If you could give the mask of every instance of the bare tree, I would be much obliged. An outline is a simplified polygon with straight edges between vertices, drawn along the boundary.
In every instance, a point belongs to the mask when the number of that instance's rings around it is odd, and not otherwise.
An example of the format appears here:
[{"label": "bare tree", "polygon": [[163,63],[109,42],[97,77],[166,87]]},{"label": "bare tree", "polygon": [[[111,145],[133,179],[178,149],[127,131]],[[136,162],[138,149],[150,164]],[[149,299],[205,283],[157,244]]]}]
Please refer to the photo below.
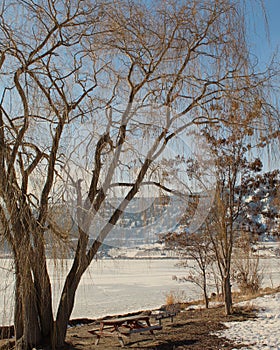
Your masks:
[{"label": "bare tree", "polygon": [[[160,161],[167,148],[178,136],[185,137],[187,131],[193,127],[208,124],[210,129],[224,119],[231,123],[230,115],[213,114],[216,101],[223,101],[230,92],[241,103],[245,94],[247,106],[253,104],[259,93],[261,77],[254,74],[249,64],[244,33],[244,25],[238,4],[228,0],[189,1],[180,3],[173,1],[159,1],[153,9],[147,2],[134,3],[129,1],[53,0],[4,0],[0,10],[0,77],[1,81],[0,116],[0,214],[5,240],[10,244],[15,266],[15,322],[16,345],[18,349],[29,349],[42,343],[57,348],[64,344],[69,319],[73,308],[76,291],[82,276],[107,236],[112,230],[133,198],[138,195],[142,185],[150,185],[165,191],[172,187],[169,180],[162,181]],[[46,238],[48,234],[68,244],[67,236],[72,228],[61,230],[52,213],[57,208],[64,208],[66,189],[71,190],[76,210],[75,219],[78,242],[75,248],[73,263],[65,281],[56,316],[52,309],[52,290],[46,259]],[[112,188],[121,188],[121,199],[101,226],[93,226],[92,221],[103,208]],[[144,146],[134,140],[145,140],[147,134],[149,142]],[[84,172],[79,173],[79,162],[82,158]],[[82,132],[86,123],[88,133],[86,137]],[[267,105],[262,100],[261,111]],[[127,169],[135,170],[126,176]],[[152,112],[149,106],[156,106]],[[135,158],[137,166],[132,165]]]},{"label": "bare tree", "polygon": [[[213,251],[211,255],[211,241],[209,236],[204,233],[196,233],[189,236],[182,240],[182,236],[180,240],[183,244],[179,244],[182,250],[184,244],[184,251],[181,257],[181,261],[179,265],[188,269],[189,273],[185,276],[178,279],[181,282],[189,282],[193,283],[198,286],[202,290],[206,309],[209,308],[209,298],[208,289],[209,283],[210,267],[215,260]],[[195,265],[194,266],[189,263],[194,261]]]},{"label": "bare tree", "polygon": [[[255,219],[254,225],[252,213],[257,216],[264,214],[270,217],[270,221],[275,217],[276,211],[268,211],[269,203],[272,202],[273,194],[277,192],[277,181],[278,171],[258,175],[263,166],[261,160],[253,155],[266,146],[276,138],[279,132],[261,129],[271,135],[262,138],[261,143],[258,133],[259,110],[253,105],[253,110],[247,110],[248,104],[241,105],[236,101],[228,101],[226,108],[218,104],[213,108],[221,114],[226,110],[236,123],[230,125],[227,120],[223,127],[223,120],[218,127],[209,129],[207,124],[204,131],[216,163],[215,169],[217,178],[216,194],[213,205],[204,223],[196,233],[198,236],[196,241],[191,238],[189,247],[188,243],[189,235],[183,234],[184,239],[179,235],[170,235],[166,238],[169,243],[171,238],[180,247],[186,250],[186,255],[200,261],[198,265],[202,274],[201,278],[191,273],[186,279],[205,287],[206,268],[210,265],[212,248],[215,253],[215,259],[221,279],[221,284],[225,305],[226,314],[232,313],[232,299],[231,284],[232,260],[235,246],[245,228],[251,227],[247,232],[247,239],[252,242],[252,233],[259,222]],[[254,266],[250,265],[250,251],[248,242],[248,247],[243,246],[244,254],[248,259],[243,264],[247,266],[240,265],[238,269],[247,275],[243,278],[253,278],[256,285],[259,277],[258,270],[258,260],[254,260]],[[186,216],[183,221],[187,232],[190,225]],[[196,176],[202,176],[199,166],[196,170]],[[264,210],[262,200],[266,205]],[[251,196],[253,200],[247,200]],[[252,276],[252,269],[255,270]],[[204,238],[207,237],[210,241]]]}]

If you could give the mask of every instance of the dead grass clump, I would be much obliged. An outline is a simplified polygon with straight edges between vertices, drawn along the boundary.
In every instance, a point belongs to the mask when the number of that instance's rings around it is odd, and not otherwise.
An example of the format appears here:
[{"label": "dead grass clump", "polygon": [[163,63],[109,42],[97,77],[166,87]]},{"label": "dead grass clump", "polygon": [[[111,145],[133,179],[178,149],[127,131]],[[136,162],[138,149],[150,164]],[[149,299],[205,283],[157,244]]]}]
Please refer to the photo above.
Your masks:
[{"label": "dead grass clump", "polygon": [[247,303],[242,306],[235,307],[235,312],[239,311],[240,312],[248,314],[249,313],[254,313],[258,311],[258,309],[254,304],[253,302],[249,301]]},{"label": "dead grass clump", "polygon": [[166,306],[170,306],[184,303],[185,299],[186,301],[186,296],[184,292],[179,290],[177,291],[171,291],[167,293],[166,292],[165,299]]},{"label": "dead grass clump", "polygon": [[166,294],[166,298],[165,302],[167,306],[170,306],[175,304],[175,297],[173,293],[174,292],[170,292]]}]

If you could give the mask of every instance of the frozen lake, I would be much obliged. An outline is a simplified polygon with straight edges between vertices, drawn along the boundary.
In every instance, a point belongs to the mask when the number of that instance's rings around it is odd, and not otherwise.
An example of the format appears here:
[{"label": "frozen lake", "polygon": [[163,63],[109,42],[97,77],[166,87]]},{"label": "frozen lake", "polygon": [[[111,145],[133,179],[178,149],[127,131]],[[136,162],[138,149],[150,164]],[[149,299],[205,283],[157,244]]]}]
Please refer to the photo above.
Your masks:
[{"label": "frozen lake", "polygon": [[[145,260],[104,260],[94,261],[83,277],[77,292],[75,306],[71,318],[77,318],[82,317],[95,318],[104,316],[160,307],[165,303],[166,295],[171,292],[185,300],[191,300],[201,297],[201,290],[197,287],[189,283],[179,283],[171,278],[174,276],[183,276],[187,274],[187,270],[176,266],[178,260],[174,259],[157,260],[147,259]],[[12,270],[11,260],[0,259],[1,286],[0,293],[0,324],[13,324],[13,314],[14,278]],[[55,266],[52,260],[49,260],[49,271],[53,282],[54,310],[56,310],[59,294],[63,286],[62,281],[70,266],[71,261],[65,260]],[[260,260],[264,270],[264,275],[263,286],[276,286],[280,284],[280,259],[270,258]]]}]

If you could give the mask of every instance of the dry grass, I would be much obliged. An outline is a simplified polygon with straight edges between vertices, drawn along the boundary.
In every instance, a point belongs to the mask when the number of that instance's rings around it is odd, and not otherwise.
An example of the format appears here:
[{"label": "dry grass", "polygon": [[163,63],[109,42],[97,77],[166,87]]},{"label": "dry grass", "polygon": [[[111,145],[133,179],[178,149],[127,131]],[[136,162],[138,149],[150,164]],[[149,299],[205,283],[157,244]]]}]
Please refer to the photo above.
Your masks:
[{"label": "dry grass", "polygon": [[165,305],[166,305],[168,309],[168,307],[175,306],[183,304],[186,297],[185,293],[182,291],[178,291],[180,290],[174,291],[175,290],[168,292],[165,296]]},{"label": "dry grass", "polygon": [[167,306],[170,306],[175,304],[175,297],[173,293],[171,292],[166,294],[165,302]]},{"label": "dry grass", "polygon": [[253,293],[247,292],[249,293],[244,294],[240,292],[233,292],[233,300],[236,304],[238,302],[250,300],[255,298],[264,296],[265,295],[273,294],[279,292],[280,292],[280,286],[273,288],[269,287],[263,288],[258,290],[257,292]]},{"label": "dry grass", "polygon": [[252,301],[248,301],[244,306],[240,307],[234,307],[234,312],[242,311],[246,313],[254,313],[259,310],[258,309],[254,304]]}]

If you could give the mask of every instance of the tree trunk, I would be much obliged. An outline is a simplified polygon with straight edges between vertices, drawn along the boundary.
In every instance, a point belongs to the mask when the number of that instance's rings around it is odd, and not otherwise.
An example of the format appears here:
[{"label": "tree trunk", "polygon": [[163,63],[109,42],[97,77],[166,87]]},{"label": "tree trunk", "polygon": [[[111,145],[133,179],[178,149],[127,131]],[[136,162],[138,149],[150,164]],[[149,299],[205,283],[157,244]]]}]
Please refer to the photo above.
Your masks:
[{"label": "tree trunk", "polygon": [[18,252],[14,251],[15,269],[16,282],[15,289],[15,311],[14,320],[16,343],[16,349],[24,350],[31,349],[46,342],[50,342],[53,326],[52,301],[50,282],[47,270],[45,257],[41,253],[38,257],[38,252],[34,253],[26,242],[22,240],[21,245],[18,241]]},{"label": "tree trunk", "polygon": [[14,317],[14,321],[15,335],[16,339],[20,339],[23,335],[24,330],[23,319],[23,303],[22,296],[20,292],[21,288],[21,280],[20,275],[18,272],[16,267],[16,272],[15,291],[15,302]]},{"label": "tree trunk", "polygon": [[87,236],[83,236],[83,232],[80,238],[76,252],[73,264],[66,278],[63,290],[61,296],[54,326],[52,341],[52,345],[54,349],[59,348],[65,345],[65,341],[68,323],[73,309],[75,298],[76,291],[78,287],[81,278],[83,274],[89,266],[101,245],[101,241],[95,241],[88,253],[89,254],[85,254],[87,241]]},{"label": "tree trunk", "polygon": [[225,311],[226,315],[228,315],[232,314],[232,296],[230,278],[230,274],[228,273],[223,279],[223,290],[225,307]]},{"label": "tree trunk", "polygon": [[36,292],[38,309],[40,319],[41,331],[44,343],[51,338],[51,335],[53,331],[54,321],[53,316],[52,305],[52,301],[51,284],[47,268],[45,250],[43,242],[39,241],[36,245],[37,245],[36,260],[33,265],[34,284]]},{"label": "tree trunk", "polygon": [[53,348],[59,348],[65,345],[65,340],[67,329],[68,323],[73,309],[75,298],[76,291],[78,287],[81,278],[86,268],[81,269],[76,266],[78,265],[74,263],[71,270],[68,275],[65,282],[58,308],[56,320],[54,326],[54,331],[53,335],[52,344]]},{"label": "tree trunk", "polygon": [[205,308],[208,309],[209,307],[209,299],[207,293],[206,289],[205,291],[204,289],[204,294]]},{"label": "tree trunk", "polygon": [[206,271],[203,271],[203,290],[204,296],[205,306],[207,310],[209,307],[209,300],[207,292],[207,284]]},{"label": "tree trunk", "polygon": [[36,296],[36,291],[33,283],[31,274],[25,271],[25,275],[19,277],[18,285],[16,298],[17,299],[15,311],[15,324],[16,344],[16,348],[23,350],[28,350],[42,343],[42,338],[40,321],[38,316],[38,312]]}]

